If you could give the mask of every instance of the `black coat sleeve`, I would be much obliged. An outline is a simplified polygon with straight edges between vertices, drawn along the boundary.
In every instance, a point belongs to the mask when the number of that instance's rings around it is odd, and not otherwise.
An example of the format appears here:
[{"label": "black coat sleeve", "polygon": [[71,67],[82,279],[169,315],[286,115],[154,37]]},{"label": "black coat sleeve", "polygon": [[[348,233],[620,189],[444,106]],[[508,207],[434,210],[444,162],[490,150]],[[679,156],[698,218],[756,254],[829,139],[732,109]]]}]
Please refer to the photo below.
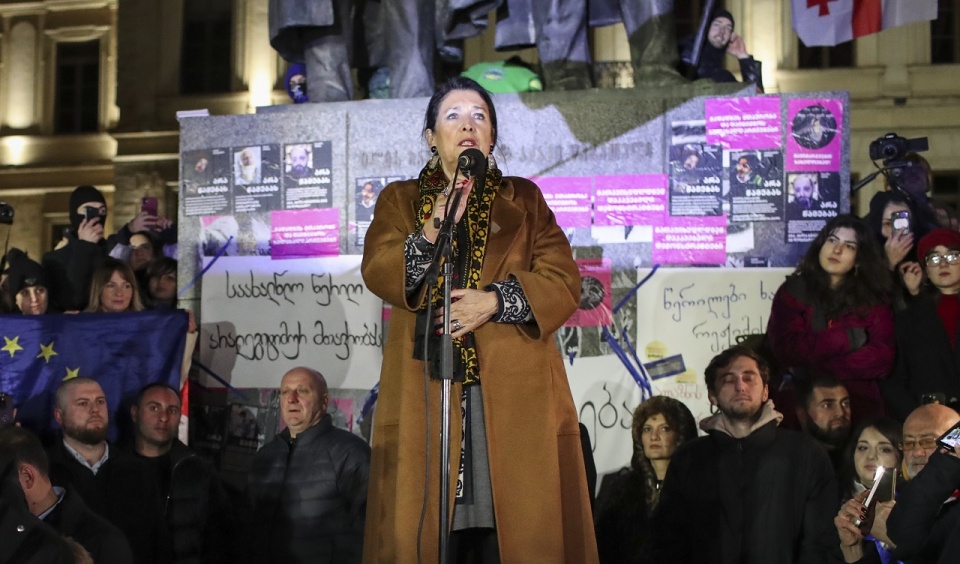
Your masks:
[{"label": "black coat sleeve", "polygon": [[960,460],[950,455],[937,452],[933,454],[921,472],[904,486],[888,519],[887,528],[889,537],[896,545],[895,555],[901,560],[908,560],[920,555],[938,554],[960,518],[955,506],[957,502],[943,503],[960,485]]}]

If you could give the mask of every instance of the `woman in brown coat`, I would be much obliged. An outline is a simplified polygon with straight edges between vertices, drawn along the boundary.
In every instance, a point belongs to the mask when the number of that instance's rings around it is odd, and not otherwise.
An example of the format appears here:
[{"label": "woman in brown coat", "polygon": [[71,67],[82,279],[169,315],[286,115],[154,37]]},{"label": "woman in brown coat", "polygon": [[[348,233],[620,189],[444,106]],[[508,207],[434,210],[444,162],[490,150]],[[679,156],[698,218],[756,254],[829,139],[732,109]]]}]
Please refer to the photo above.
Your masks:
[{"label": "woman in brown coat", "polygon": [[[465,382],[453,384],[450,453],[451,514],[443,517],[450,528],[450,561],[521,563],[593,563],[597,557],[576,412],[560,355],[551,336],[578,307],[581,281],[566,238],[536,186],[528,180],[503,176],[491,165],[481,187],[472,179],[457,182],[465,195],[456,214],[453,303],[450,312],[454,349],[454,373]],[[364,552],[364,562],[417,562],[418,543],[425,562],[433,562],[437,552],[440,383],[432,379],[425,383],[421,349],[424,337],[437,341],[435,331],[443,312],[440,285],[426,289],[423,279],[439,231],[432,218],[442,219],[460,153],[472,147],[489,156],[496,141],[496,113],[489,95],[474,81],[457,76],[440,89],[428,103],[424,136],[434,154],[418,179],[390,184],[380,195],[366,240],[362,271],[366,286],[393,306],[380,383],[380,397],[375,417]],[[431,298],[437,305],[433,320],[426,320],[425,307]],[[417,530],[426,495],[426,517],[420,534]],[[429,440],[430,465],[425,467]]]}]

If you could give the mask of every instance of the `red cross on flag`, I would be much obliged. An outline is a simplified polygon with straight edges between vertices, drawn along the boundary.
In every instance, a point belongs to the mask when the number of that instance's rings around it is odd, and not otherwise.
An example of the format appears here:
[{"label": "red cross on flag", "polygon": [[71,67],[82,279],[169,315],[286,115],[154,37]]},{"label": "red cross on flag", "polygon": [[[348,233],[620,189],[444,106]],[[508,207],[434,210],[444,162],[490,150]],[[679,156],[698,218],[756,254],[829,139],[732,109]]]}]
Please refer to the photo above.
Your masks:
[{"label": "red cross on flag", "polygon": [[792,0],[793,27],[803,43],[808,47],[819,46],[831,46],[894,27],[937,18],[937,0]]}]

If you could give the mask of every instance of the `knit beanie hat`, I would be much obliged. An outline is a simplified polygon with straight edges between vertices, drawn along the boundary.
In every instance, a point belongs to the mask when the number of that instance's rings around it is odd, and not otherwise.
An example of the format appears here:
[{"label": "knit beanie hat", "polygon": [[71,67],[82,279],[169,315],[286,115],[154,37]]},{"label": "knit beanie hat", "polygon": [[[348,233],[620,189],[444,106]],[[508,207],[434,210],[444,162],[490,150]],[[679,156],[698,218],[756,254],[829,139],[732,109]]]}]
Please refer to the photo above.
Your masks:
[{"label": "knit beanie hat", "polygon": [[735,20],[730,12],[722,8],[716,8],[713,13],[713,18],[711,22],[716,19],[722,17],[728,19],[731,23],[731,25],[735,27]]},{"label": "knit beanie hat", "polygon": [[41,286],[48,287],[47,279],[41,265],[31,259],[21,250],[17,248],[11,248],[7,255],[7,260],[9,264],[8,273],[8,286],[11,296],[14,296],[24,289],[33,286]]},{"label": "knit beanie hat", "polygon": [[[98,202],[106,205],[105,199],[101,192],[95,187],[87,185],[83,185],[77,187],[72,193],[70,199],[70,216],[71,226],[74,232],[79,228],[81,222],[85,219],[84,215],[77,212],[78,208],[82,205],[89,202]],[[102,220],[105,221],[105,215]]]},{"label": "knit beanie hat", "polygon": [[932,231],[920,239],[917,249],[917,258],[922,262],[930,251],[937,246],[942,246],[956,250],[960,250],[960,232],[951,229],[939,228]]}]

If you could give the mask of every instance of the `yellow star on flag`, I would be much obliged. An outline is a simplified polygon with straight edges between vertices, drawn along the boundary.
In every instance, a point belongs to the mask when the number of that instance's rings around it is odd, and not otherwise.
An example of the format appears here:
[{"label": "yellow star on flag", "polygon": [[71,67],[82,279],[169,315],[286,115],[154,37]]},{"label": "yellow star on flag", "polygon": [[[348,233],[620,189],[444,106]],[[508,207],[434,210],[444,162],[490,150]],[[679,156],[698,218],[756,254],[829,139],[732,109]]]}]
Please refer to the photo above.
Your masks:
[{"label": "yellow star on flag", "polygon": [[0,350],[11,353],[10,354],[11,359],[14,356],[15,352],[23,350],[23,348],[18,344],[19,336],[15,337],[11,339],[5,336],[4,335],[5,345]]},{"label": "yellow star on flag", "polygon": [[43,345],[41,342],[41,351],[36,358],[43,358],[48,364],[51,357],[59,354],[53,350],[54,342],[52,342],[48,345]]},{"label": "yellow star on flag", "polygon": [[62,380],[65,381],[73,379],[79,377],[79,367],[72,370],[68,367],[66,369],[66,376]]}]

